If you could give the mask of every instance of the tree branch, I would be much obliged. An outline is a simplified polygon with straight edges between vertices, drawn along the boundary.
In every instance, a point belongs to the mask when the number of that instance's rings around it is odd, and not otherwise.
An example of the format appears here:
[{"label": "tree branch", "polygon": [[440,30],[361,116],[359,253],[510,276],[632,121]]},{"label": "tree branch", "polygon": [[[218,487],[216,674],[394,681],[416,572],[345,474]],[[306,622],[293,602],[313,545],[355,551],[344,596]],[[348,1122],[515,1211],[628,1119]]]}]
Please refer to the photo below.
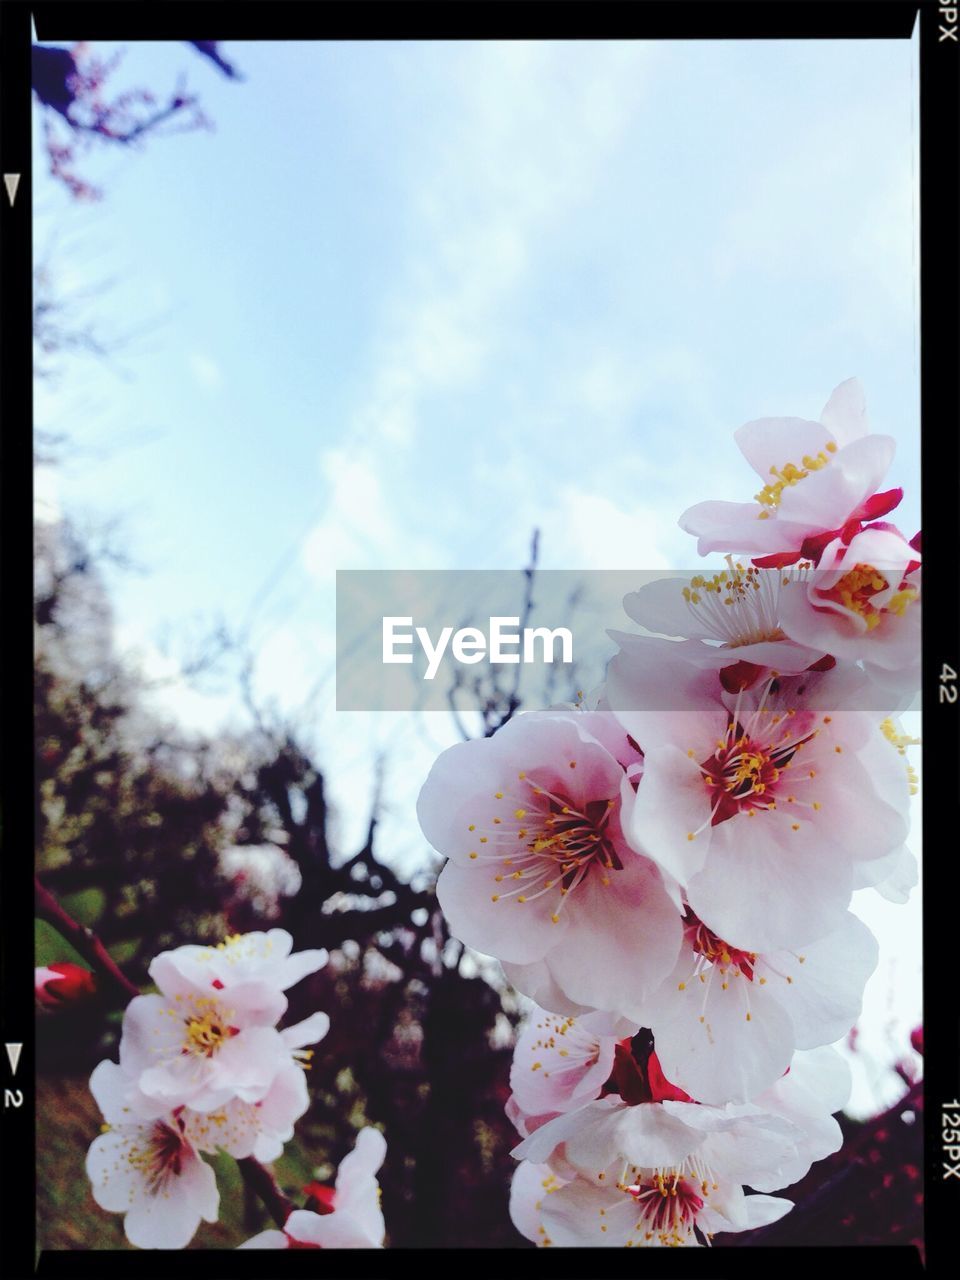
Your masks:
[{"label": "tree branch", "polygon": [[272,1172],[252,1157],[246,1157],[237,1161],[244,1183],[262,1200],[279,1228],[283,1227],[289,1215],[297,1206],[280,1189]]},{"label": "tree branch", "polygon": [[81,925],[70,916],[35,876],[35,906],[38,917],[53,926],[91,966],[95,971],[128,1000],[140,994],[140,989],[123,974],[100,940],[90,928]]}]

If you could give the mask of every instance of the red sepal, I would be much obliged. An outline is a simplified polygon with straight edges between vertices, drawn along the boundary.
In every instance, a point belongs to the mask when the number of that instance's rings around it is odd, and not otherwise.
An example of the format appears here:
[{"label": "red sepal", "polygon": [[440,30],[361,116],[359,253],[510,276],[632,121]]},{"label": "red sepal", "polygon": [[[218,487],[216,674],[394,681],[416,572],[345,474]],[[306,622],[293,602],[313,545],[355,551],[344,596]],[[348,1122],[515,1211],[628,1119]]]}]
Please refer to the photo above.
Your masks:
[{"label": "red sepal", "polygon": [[730,693],[736,693],[748,689],[757,681],[763,670],[762,666],[742,660],[721,669],[719,673],[719,679],[724,690]]},{"label": "red sepal", "polygon": [[756,568],[782,568],[793,564],[800,559],[803,554],[802,550],[798,552],[782,552],[753,558],[752,563]]}]

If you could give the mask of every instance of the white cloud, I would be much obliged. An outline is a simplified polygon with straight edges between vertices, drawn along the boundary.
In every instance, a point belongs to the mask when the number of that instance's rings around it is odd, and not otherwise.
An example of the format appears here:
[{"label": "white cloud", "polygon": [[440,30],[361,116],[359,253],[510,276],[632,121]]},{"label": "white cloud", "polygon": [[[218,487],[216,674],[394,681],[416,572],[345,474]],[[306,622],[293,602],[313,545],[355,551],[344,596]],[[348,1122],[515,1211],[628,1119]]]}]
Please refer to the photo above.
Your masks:
[{"label": "white cloud", "polygon": [[555,505],[537,517],[549,565],[562,568],[616,570],[667,569],[676,563],[676,556],[671,557],[666,548],[673,539],[673,532],[656,512],[638,496],[636,506],[629,510],[610,497],[596,492],[586,492],[567,487],[558,493]]},{"label": "white cloud", "polygon": [[41,523],[56,524],[62,517],[59,474],[55,466],[39,465],[34,470],[34,519]]},{"label": "white cloud", "polygon": [[188,358],[190,369],[197,383],[206,389],[212,391],[219,390],[223,383],[223,374],[220,366],[211,356],[197,352],[192,352]]}]

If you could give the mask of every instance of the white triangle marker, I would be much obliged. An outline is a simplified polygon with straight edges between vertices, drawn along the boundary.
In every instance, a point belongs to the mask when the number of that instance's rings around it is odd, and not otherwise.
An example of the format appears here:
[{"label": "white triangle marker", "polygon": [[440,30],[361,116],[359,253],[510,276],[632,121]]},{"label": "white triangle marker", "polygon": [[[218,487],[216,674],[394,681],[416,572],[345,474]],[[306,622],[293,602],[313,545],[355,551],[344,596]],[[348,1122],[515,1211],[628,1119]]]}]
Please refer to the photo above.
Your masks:
[{"label": "white triangle marker", "polygon": [[23,1043],[6,1043],[5,1048],[10,1063],[12,1075],[16,1073],[17,1068],[23,1047]]},{"label": "white triangle marker", "polygon": [[8,173],[3,175],[4,182],[7,192],[11,207],[13,206],[21,176],[19,173]]}]

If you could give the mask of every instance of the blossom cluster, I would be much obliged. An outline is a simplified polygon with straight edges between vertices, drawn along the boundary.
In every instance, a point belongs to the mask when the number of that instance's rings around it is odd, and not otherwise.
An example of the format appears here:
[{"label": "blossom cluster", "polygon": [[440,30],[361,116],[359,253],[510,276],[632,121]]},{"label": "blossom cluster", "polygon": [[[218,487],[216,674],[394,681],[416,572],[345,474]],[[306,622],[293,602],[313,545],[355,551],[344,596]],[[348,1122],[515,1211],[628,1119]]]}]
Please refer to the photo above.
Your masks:
[{"label": "blossom cluster", "polygon": [[716,570],[656,581],[626,596],[624,610],[647,634],[610,632],[618,647],[602,687],[585,702],[517,715],[488,738],[460,743],[438,757],[418,798],[418,818],[430,843],[447,858],[436,891],[453,933],[467,945],[500,959],[507,979],[538,1006],[517,1044],[508,1112],[521,1137],[510,1208],[517,1229],[538,1245],[695,1245],[774,1221],[792,1206],[775,1195],[841,1144],[833,1114],[845,1104],[850,1080],[832,1045],[854,1024],[879,953],[874,936],[849,909],[854,889],[873,887],[893,901],[906,901],[917,867],[905,844],[914,774],[905,760],[908,739],[894,717],[909,705],[919,674],[920,542],[881,519],[900,502],[901,489],[879,490],[893,455],[893,440],[869,433],[860,384],[852,379],[836,388],[817,423],[789,417],[748,422],[735,438],[763,484],[751,503],[703,502],[683,514],[680,527],[698,537],[700,554],[728,553]]},{"label": "blossom cluster", "polygon": [[[85,1166],[96,1202],[107,1211],[122,1212],[127,1240],[140,1247],[185,1248],[202,1221],[217,1221],[220,1198],[213,1166],[202,1157],[219,1152],[268,1163],[278,1159],[309,1104],[305,1073],[315,1045],[329,1030],[328,1014],[319,1011],[297,1024],[277,1028],[287,1009],[286,990],[327,964],[324,949],[291,953],[292,937],[283,929],[232,935],[217,946],[183,946],[156,956],[148,970],[158,993],[134,997],[124,1012],[118,1062],[103,1060],[93,1071],[89,1086],[104,1118],[103,1131],[89,1149]],[[314,1196],[324,1213],[294,1210],[281,1230],[256,1237],[244,1247],[366,1247],[382,1245],[384,1230],[375,1175],[386,1153],[382,1135],[372,1129],[361,1131],[355,1150],[342,1162],[335,1190]]]}]

